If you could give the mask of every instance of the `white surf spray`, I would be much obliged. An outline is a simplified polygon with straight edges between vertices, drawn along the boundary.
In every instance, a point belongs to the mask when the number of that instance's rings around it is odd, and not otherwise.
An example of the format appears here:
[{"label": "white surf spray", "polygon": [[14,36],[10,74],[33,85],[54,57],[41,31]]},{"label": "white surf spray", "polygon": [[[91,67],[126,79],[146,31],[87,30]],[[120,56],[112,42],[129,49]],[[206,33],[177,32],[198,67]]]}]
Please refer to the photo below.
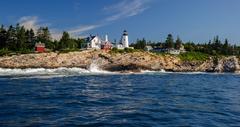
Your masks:
[{"label": "white surf spray", "polygon": [[159,71],[164,73],[167,72],[163,69],[162,69]]},{"label": "white surf spray", "polygon": [[5,75],[59,75],[76,74],[85,74],[89,73],[89,71],[85,69],[79,68],[61,68],[51,69],[39,68],[35,68],[19,69],[10,69],[0,68],[0,75],[4,76]]},{"label": "white surf spray", "polygon": [[106,71],[101,69],[99,66],[98,62],[101,62],[98,60],[93,60],[89,67],[88,66],[88,71],[92,73],[105,73],[110,74],[108,73],[113,74],[113,72]]},{"label": "white surf spray", "polygon": [[160,69],[162,70],[156,71],[142,70],[141,73],[144,74],[185,74],[190,75],[193,74],[191,75],[202,74],[212,74],[214,73],[200,72],[175,72],[165,71],[164,69]]},{"label": "white surf spray", "polygon": [[78,68],[77,67],[69,68],[63,67],[51,69],[41,68],[36,68],[18,69],[14,69],[0,68],[0,76],[18,76],[18,75],[22,76],[26,75],[27,76],[44,75],[53,76],[60,75],[64,76],[73,75],[83,75],[100,74],[115,74],[117,73],[106,71],[105,71],[99,68],[98,63],[100,61],[94,61],[89,65],[88,69]]},{"label": "white surf spray", "polygon": [[[194,74],[192,75],[201,74],[219,74],[221,73],[216,73],[198,72],[166,72],[165,70],[155,71],[143,70],[139,73],[132,72],[130,73],[121,73],[105,71],[100,69],[97,63],[91,63],[88,69],[78,68],[66,68],[64,67],[52,69],[38,68],[17,69],[12,69],[0,68],[0,76],[23,76],[32,77],[37,76],[50,77],[63,76],[67,76],[86,75],[95,75],[108,74],[112,75],[113,74],[121,74],[119,75],[126,74],[190,74],[188,75]],[[240,73],[236,73],[234,74],[239,75]],[[220,74],[224,74],[226,73],[222,73]]]},{"label": "white surf spray", "polygon": [[145,70],[141,70],[141,73],[165,73],[167,72],[163,69],[159,70],[161,71],[157,71]]},{"label": "white surf spray", "polygon": [[91,72],[101,72],[101,71],[96,63],[97,62],[92,62],[89,67],[88,70]]}]

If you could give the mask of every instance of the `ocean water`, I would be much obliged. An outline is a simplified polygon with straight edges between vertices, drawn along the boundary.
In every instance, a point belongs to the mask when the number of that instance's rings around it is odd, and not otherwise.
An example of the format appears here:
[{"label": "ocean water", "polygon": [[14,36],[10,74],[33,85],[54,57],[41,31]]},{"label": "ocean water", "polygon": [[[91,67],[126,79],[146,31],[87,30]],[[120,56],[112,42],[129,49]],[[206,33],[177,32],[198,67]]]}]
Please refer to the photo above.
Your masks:
[{"label": "ocean water", "polygon": [[120,74],[104,72],[93,72],[86,70],[74,68],[70,69],[62,68],[53,70],[41,69],[12,70],[0,69],[0,126],[6,127],[23,126],[55,126],[59,127],[64,126],[84,126],[95,127],[99,126],[110,127],[136,127],[167,126],[171,127],[178,126],[204,126],[208,127],[217,126],[221,127],[236,126],[240,126],[240,75],[236,74],[220,74],[198,73],[184,73],[146,72],[135,74]]}]

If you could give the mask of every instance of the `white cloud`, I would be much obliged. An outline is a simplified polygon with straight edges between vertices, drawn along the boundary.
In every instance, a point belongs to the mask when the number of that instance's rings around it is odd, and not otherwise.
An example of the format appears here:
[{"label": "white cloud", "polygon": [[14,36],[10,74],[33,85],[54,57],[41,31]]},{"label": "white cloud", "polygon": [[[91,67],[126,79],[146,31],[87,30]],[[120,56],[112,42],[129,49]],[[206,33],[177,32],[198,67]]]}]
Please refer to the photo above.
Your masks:
[{"label": "white cloud", "polygon": [[86,31],[87,31],[98,28],[99,27],[103,25],[84,25],[86,26],[82,26],[74,28],[73,28],[67,31],[71,34],[80,34]]},{"label": "white cloud", "polygon": [[[36,34],[37,32],[37,31],[40,27],[49,26],[46,24],[50,24],[48,23],[40,23],[40,21],[38,17],[36,16],[24,16],[22,17],[18,20],[18,21],[20,25],[25,27],[25,28],[29,30],[32,29],[33,29]],[[59,40],[61,38],[62,34],[63,33],[59,31],[61,30],[55,29],[49,29],[53,39]]]},{"label": "white cloud", "polygon": [[[106,12],[110,12],[108,17],[106,17],[101,20],[100,21],[99,19],[100,23],[86,25],[78,26],[71,28],[65,30],[73,37],[83,37],[82,33],[83,34],[87,35],[86,34],[85,32],[101,27],[109,23],[110,22],[125,18],[137,15],[141,13],[147,9],[148,8],[147,4],[150,0],[124,0],[120,2],[113,5],[106,6],[103,10]],[[36,16],[24,16],[19,19],[18,22],[27,29],[33,29],[35,33],[36,31],[37,33],[38,28],[42,26],[46,26],[50,23],[41,23],[38,17]],[[55,28],[49,28],[50,31],[53,39],[59,40],[61,38],[63,30],[62,30]],[[78,6],[79,6],[79,4],[75,5]]]},{"label": "white cloud", "polygon": [[84,35],[81,34],[83,34],[87,31],[89,31],[97,28],[101,26],[102,25],[86,25],[82,26],[78,26],[67,30],[54,29],[50,29],[51,33],[53,39],[58,40],[60,40],[62,36],[63,31],[67,31],[72,37],[77,38],[84,38],[88,36]]},{"label": "white cloud", "polygon": [[79,26],[68,30],[69,34],[73,37],[78,38],[76,37],[83,38],[87,36],[81,34],[84,34],[84,32],[92,30],[102,26],[102,24],[98,24],[96,25],[89,25]]},{"label": "white cloud", "polygon": [[61,30],[57,29],[50,29],[51,35],[54,40],[60,40],[62,36],[62,32],[63,33]]},{"label": "white cloud", "polygon": [[38,23],[38,17],[36,16],[23,16],[25,17],[21,17],[18,21],[20,25],[25,27],[27,29],[33,29],[35,33],[40,26]]},{"label": "white cloud", "polygon": [[107,12],[112,12],[112,15],[106,18],[105,20],[108,21],[113,21],[124,18],[134,16],[139,14],[146,10],[148,7],[145,5],[151,0],[134,0],[128,1],[130,0],[125,0],[121,2],[114,5],[108,6],[103,9]]},{"label": "white cloud", "polygon": [[[36,16],[23,16],[25,17],[21,17],[18,21],[20,25],[25,27],[27,29],[33,29],[35,33],[36,33],[38,29],[42,26],[47,26],[45,25],[50,23],[40,24],[39,18]],[[71,36],[76,37],[84,37],[82,36],[81,35],[81,34],[87,31],[95,29],[101,26],[103,26],[99,24],[97,25],[89,25],[79,26],[72,28],[68,30],[66,30]],[[51,33],[53,39],[58,40],[62,37],[62,32],[64,31],[56,28],[51,28],[49,29]]]}]

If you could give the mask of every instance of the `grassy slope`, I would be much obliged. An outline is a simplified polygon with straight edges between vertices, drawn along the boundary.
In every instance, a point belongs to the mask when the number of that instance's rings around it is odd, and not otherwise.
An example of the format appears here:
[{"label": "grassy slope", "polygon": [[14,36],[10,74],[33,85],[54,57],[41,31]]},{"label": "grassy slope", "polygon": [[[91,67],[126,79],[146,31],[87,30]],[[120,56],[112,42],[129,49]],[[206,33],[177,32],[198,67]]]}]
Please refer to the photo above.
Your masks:
[{"label": "grassy slope", "polygon": [[207,54],[202,53],[198,52],[188,52],[186,53],[180,54],[179,57],[181,60],[186,61],[205,61],[209,59],[209,55]]}]

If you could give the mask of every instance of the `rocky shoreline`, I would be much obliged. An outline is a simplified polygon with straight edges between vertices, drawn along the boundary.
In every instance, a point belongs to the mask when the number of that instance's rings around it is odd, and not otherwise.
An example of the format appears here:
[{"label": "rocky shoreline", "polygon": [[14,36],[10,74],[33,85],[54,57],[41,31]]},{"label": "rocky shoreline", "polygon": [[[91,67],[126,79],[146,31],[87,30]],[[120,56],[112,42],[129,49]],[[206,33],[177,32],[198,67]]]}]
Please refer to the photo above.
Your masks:
[{"label": "rocky shoreline", "polygon": [[10,56],[0,57],[0,68],[17,68],[21,69],[28,68],[54,68],[65,67],[69,68],[74,67],[84,68],[88,69],[92,63],[96,64],[100,69],[108,71],[117,72],[138,72],[142,70],[158,71],[163,70],[174,72],[228,72],[239,73],[240,71],[239,59],[235,56],[224,57],[215,59],[210,57],[207,61],[182,61],[179,57],[170,55],[157,55],[153,53],[145,52],[120,53],[109,53],[98,50],[86,50],[84,51],[64,53],[57,53],[53,52],[49,53],[31,54],[26,54]]}]

